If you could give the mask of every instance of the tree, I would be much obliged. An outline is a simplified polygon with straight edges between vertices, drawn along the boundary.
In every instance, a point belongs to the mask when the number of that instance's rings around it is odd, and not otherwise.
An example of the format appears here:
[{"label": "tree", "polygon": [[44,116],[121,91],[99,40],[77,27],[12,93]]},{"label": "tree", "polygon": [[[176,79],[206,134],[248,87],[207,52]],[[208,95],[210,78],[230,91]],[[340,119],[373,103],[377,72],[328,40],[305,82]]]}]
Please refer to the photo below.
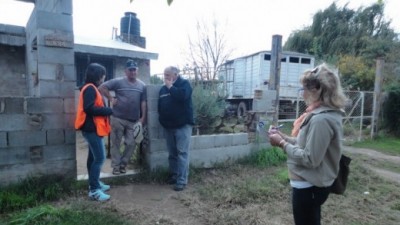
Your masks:
[{"label": "tree", "polygon": [[227,48],[225,36],[221,30],[218,23],[214,17],[210,30],[209,25],[204,22],[197,21],[196,27],[197,33],[196,31],[195,37],[188,36],[189,44],[189,60],[193,62],[193,66],[188,66],[194,73],[198,79],[205,80],[215,80],[217,77],[217,72],[222,63],[226,61],[230,55],[232,51]]},{"label": "tree", "polygon": [[[317,59],[337,65],[340,69],[347,68],[347,71],[340,71],[344,76],[344,84],[351,84],[348,88],[359,88],[363,90],[370,90],[373,86],[375,59],[379,57],[390,58],[395,50],[394,46],[400,44],[397,35],[390,27],[390,21],[384,21],[384,3],[380,0],[370,6],[355,10],[347,8],[347,4],[341,8],[334,3],[324,10],[318,12],[314,15],[312,24],[302,30],[298,30],[291,34],[284,46],[285,50],[296,51],[315,55]],[[347,73],[352,70],[345,64],[359,65],[361,64],[366,67],[361,71],[354,71],[355,75]],[[356,60],[353,62],[344,62],[344,60]]]}]

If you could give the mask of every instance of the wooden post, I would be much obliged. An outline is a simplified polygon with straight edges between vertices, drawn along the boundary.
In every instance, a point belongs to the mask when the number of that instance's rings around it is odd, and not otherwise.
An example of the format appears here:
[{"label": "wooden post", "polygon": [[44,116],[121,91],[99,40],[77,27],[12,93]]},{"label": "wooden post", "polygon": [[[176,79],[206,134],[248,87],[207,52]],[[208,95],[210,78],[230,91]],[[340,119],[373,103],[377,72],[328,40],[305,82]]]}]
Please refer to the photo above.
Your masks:
[{"label": "wooden post", "polygon": [[280,35],[273,35],[272,39],[271,58],[269,86],[269,90],[276,90],[275,109],[275,114],[273,120],[273,124],[277,125],[278,121],[279,109],[279,98],[280,76],[281,63],[282,47],[282,36]]},{"label": "wooden post", "polygon": [[375,138],[377,134],[378,130],[379,115],[381,106],[382,85],[383,80],[382,75],[384,60],[383,58],[378,58],[376,62],[376,72],[375,76],[374,93],[373,109],[371,125],[371,138]]}]

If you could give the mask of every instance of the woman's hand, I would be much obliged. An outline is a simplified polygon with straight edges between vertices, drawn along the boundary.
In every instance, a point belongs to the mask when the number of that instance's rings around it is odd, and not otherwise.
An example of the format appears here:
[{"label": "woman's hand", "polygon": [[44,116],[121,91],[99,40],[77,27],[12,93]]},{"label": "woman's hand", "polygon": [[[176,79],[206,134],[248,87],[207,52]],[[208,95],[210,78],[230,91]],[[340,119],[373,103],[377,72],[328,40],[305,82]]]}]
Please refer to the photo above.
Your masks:
[{"label": "woman's hand", "polygon": [[273,133],[275,134],[269,134],[270,145],[271,144],[273,146],[277,146],[282,148],[283,150],[284,148],[284,147],[286,143],[286,142],[282,136],[282,135],[278,133]]}]

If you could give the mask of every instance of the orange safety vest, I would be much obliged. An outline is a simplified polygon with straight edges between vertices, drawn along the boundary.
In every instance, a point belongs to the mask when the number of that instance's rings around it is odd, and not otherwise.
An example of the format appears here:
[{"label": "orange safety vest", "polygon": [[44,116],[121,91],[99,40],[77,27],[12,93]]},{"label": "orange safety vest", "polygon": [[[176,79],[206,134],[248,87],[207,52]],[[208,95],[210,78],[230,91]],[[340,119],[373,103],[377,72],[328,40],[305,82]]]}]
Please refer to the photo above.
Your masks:
[{"label": "orange safety vest", "polygon": [[[100,93],[96,87],[92,84],[86,84],[82,89],[80,93],[78,107],[76,115],[75,124],[75,129],[80,129],[83,124],[84,124],[86,117],[86,113],[84,112],[83,105],[83,93],[85,89],[89,86],[93,86],[95,88],[96,92],[96,97],[94,105],[98,107],[104,107],[104,105],[102,97]],[[111,129],[109,121],[109,118],[106,116],[94,116],[93,118],[97,133],[100,136],[106,136],[110,133]]]}]

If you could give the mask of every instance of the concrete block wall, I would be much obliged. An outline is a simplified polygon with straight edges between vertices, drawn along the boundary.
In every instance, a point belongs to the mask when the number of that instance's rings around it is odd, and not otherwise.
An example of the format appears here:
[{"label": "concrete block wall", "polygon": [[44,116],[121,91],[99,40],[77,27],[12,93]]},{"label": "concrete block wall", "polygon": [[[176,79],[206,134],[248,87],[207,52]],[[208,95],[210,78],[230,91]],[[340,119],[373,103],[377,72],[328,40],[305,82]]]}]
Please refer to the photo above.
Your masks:
[{"label": "concrete block wall", "polygon": [[0,98],[0,181],[0,186],[17,182],[29,176],[35,176],[56,174],[76,178],[76,159],[74,123],[75,111],[74,103],[75,91],[74,50],[72,15],[72,0],[56,0],[52,1],[42,0],[36,0],[34,9],[26,27],[26,67],[29,93],[23,97],[6,97]]},{"label": "concrete block wall", "polygon": [[75,177],[76,173],[75,130],[71,127],[73,116],[69,109],[69,102],[59,98],[12,97],[0,98],[0,103],[2,106],[0,113],[0,122],[1,126],[0,137],[0,175],[1,185],[5,185],[17,182],[29,176],[35,176],[49,174],[61,174]]},{"label": "concrete block wall", "polygon": [[[204,168],[212,167],[217,163],[221,163],[227,161],[236,159],[247,155],[251,153],[252,145],[248,142],[248,133],[237,133],[235,134],[226,134],[210,135],[192,136],[191,140],[190,159],[190,164],[195,167]],[[149,144],[148,149],[145,150],[145,157],[148,167],[153,170],[161,167],[168,168],[168,152],[165,139],[164,130],[158,121],[158,114],[157,110],[158,98],[158,94],[161,87],[160,85],[147,85],[148,111],[148,124]]]}]

